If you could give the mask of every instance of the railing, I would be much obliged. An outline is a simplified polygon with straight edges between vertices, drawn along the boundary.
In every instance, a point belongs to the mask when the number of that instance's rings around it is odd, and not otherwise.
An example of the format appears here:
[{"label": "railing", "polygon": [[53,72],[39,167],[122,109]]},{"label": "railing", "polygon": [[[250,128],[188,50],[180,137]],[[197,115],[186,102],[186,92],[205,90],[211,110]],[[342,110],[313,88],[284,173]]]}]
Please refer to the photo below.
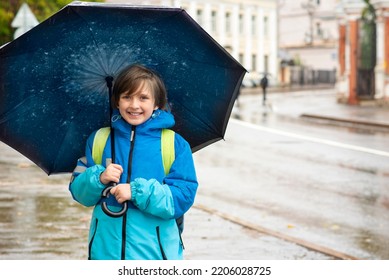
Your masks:
[{"label": "railing", "polygon": [[304,67],[292,67],[290,70],[290,85],[305,85],[326,84],[335,84],[336,80],[336,70],[321,70]]}]

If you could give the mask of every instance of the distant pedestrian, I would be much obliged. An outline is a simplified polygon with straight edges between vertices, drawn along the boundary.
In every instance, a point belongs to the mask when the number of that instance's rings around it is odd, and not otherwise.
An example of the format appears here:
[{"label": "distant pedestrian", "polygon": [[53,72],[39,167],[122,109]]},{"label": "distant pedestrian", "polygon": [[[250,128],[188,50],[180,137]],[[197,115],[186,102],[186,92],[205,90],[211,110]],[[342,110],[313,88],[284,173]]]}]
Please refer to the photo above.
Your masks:
[{"label": "distant pedestrian", "polygon": [[241,88],[239,88],[239,90],[237,94],[236,99],[237,106],[239,109],[240,105],[239,99],[241,92]]},{"label": "distant pedestrian", "polygon": [[263,106],[267,105],[266,104],[266,90],[268,86],[268,80],[266,72],[260,82],[260,85],[262,89],[263,93]]}]

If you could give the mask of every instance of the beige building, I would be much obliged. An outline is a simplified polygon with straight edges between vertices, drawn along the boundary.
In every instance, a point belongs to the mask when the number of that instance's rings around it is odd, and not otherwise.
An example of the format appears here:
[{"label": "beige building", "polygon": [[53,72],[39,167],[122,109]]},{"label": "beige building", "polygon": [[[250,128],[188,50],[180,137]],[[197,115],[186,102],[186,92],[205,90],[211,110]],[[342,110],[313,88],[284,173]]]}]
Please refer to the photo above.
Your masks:
[{"label": "beige building", "polygon": [[106,0],[107,3],[120,3],[148,5],[158,5],[178,7],[185,9],[190,16],[194,19],[222,46],[249,71],[243,84],[248,85],[253,82],[258,83],[263,72],[270,73],[271,83],[276,83],[278,71],[278,34],[277,5],[277,0],[166,0],[146,0],[142,1],[134,0]]},{"label": "beige building", "polygon": [[281,61],[280,70],[280,84],[284,85],[307,84],[334,84],[336,80],[336,69],[338,65],[337,53],[337,43],[338,35],[337,20],[335,11],[340,2],[339,0],[298,0],[294,1],[284,0],[278,0],[279,4],[279,57]]},{"label": "beige building", "polygon": [[293,59],[300,64],[318,69],[333,69],[337,67],[337,40],[338,36],[337,21],[335,13],[336,8],[340,1],[338,0],[299,0],[293,1],[283,0],[279,0],[279,16],[280,20],[279,35],[279,47],[283,56],[286,58]]}]

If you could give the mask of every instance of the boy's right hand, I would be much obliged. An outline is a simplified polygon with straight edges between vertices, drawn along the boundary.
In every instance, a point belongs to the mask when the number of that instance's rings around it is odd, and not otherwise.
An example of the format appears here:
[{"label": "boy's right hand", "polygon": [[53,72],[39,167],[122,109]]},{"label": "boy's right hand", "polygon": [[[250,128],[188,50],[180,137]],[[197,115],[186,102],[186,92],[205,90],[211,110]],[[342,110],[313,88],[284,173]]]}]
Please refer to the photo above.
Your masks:
[{"label": "boy's right hand", "polygon": [[121,174],[123,173],[123,167],[122,169],[121,165],[115,164],[110,164],[106,167],[105,171],[100,174],[100,180],[102,184],[106,185],[110,183],[111,182],[119,183]]}]

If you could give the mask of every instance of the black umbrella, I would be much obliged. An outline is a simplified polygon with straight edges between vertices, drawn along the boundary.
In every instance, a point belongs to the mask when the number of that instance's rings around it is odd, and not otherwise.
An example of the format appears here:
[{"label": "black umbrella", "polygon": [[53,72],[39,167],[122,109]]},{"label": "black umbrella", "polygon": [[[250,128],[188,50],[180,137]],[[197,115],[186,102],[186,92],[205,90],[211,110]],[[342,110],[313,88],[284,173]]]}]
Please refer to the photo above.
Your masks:
[{"label": "black umbrella", "polygon": [[188,140],[193,152],[223,138],[233,105],[246,70],[213,39],[182,9],[144,6],[135,6],[74,2],[17,39],[0,48],[0,140],[12,147],[33,161],[48,174],[72,171],[78,158],[84,154],[85,141],[92,131],[109,124],[109,102],[106,78],[111,77],[115,78],[122,69],[134,63],[140,63],[157,71],[162,77],[168,90],[168,100],[176,120],[175,130]]}]

